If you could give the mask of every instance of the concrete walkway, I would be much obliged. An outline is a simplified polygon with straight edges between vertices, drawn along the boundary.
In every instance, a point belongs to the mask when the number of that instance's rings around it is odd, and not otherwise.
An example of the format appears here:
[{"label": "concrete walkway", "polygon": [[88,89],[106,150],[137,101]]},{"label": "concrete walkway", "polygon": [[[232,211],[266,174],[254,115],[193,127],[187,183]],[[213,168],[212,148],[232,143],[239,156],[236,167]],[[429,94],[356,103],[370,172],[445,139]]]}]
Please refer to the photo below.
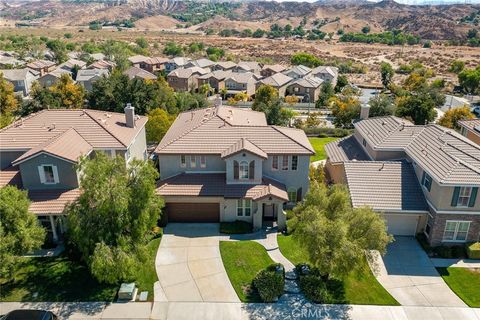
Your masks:
[{"label": "concrete walkway", "polygon": [[480,260],[474,259],[449,259],[431,258],[432,264],[436,267],[450,267],[463,268],[467,268],[471,269],[474,268],[479,268],[480,270]]},{"label": "concrete walkway", "polygon": [[389,245],[387,249],[387,254],[382,258],[377,259],[377,268],[374,269],[377,279],[384,288],[403,306],[426,306],[449,307],[466,307],[466,305],[446,284],[436,270],[432,262],[424,251],[413,237],[396,237],[396,241]]},{"label": "concrete walkway", "polygon": [[171,223],[165,228],[161,243],[157,253],[155,264],[159,282],[155,284],[154,300],[158,302],[174,301],[179,302],[240,302],[238,297],[231,284],[225,269],[220,255],[219,242],[220,237],[218,224],[179,224]]}]

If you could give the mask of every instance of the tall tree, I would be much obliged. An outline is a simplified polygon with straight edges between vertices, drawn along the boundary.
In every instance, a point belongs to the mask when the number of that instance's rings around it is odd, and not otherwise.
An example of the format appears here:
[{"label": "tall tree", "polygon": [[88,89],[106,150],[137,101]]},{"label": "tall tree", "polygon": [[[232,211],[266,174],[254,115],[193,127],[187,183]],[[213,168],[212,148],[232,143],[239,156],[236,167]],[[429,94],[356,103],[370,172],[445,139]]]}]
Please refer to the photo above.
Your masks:
[{"label": "tall tree", "polygon": [[284,108],[281,101],[278,96],[278,91],[271,86],[265,85],[261,85],[256,92],[254,101],[252,105],[252,110],[261,112],[265,113],[268,124],[273,125],[279,125],[286,126],[290,120],[293,115]]},{"label": "tall tree", "polygon": [[335,117],[333,122],[336,127],[340,127],[344,128],[352,126],[352,121],[359,118],[360,114],[360,102],[356,96],[352,95],[339,95],[330,99],[329,103],[329,107],[332,111],[332,115]]},{"label": "tall tree", "polygon": [[57,63],[61,63],[65,62],[68,58],[67,53],[66,44],[65,42],[58,39],[53,39],[55,40],[48,40],[46,43],[47,48],[51,50],[54,54],[55,60]]},{"label": "tall tree", "polygon": [[334,89],[330,81],[327,81],[322,84],[321,89],[318,100],[317,100],[316,104],[316,108],[319,108],[327,106],[328,104],[329,99],[333,97],[335,93]]},{"label": "tall tree", "polygon": [[469,107],[465,106],[462,107],[448,110],[439,120],[439,124],[445,127],[457,130],[460,130],[460,126],[459,126],[458,122],[462,120],[474,119],[475,117],[473,113],[471,112]]},{"label": "tall tree", "polygon": [[381,65],[381,80],[384,87],[386,90],[390,85],[394,74],[394,70],[393,68],[390,64],[386,62],[382,62]]},{"label": "tall tree", "polygon": [[14,116],[18,108],[18,102],[15,96],[14,91],[14,87],[11,83],[4,79],[3,75],[0,71],[0,129],[10,124],[14,120]]},{"label": "tall tree", "polygon": [[142,262],[142,253],[147,242],[147,234],[155,225],[160,216],[160,211],[163,206],[163,200],[155,194],[155,183],[158,173],[152,163],[133,159],[127,166],[123,157],[109,158],[103,153],[97,153],[95,158],[91,159],[85,158],[80,161],[78,169],[82,172],[80,182],[82,193],[78,199],[64,209],[68,217],[68,232],[71,240],[89,266],[92,274],[101,282],[114,283],[125,280],[131,280],[135,265]]},{"label": "tall tree", "polygon": [[85,101],[85,90],[79,85],[74,83],[70,76],[67,74],[63,74],[57,83],[47,88],[41,87],[37,81],[32,87],[31,94],[34,105],[35,103],[40,109],[47,108],[66,108],[70,109],[75,108],[83,108]]},{"label": "tall tree", "polygon": [[166,133],[170,127],[174,120],[174,116],[170,115],[164,110],[160,108],[156,108],[148,112],[148,121],[146,125],[146,134],[148,142],[160,142],[163,137]]},{"label": "tall tree", "polygon": [[43,244],[45,237],[45,229],[40,225],[36,216],[29,211],[30,202],[25,191],[21,191],[13,186],[6,186],[0,189],[0,262],[0,275],[10,274],[18,260],[19,256],[39,248]]},{"label": "tall tree", "polygon": [[460,86],[464,89],[464,91],[470,94],[480,93],[480,66],[478,66],[474,69],[466,69],[459,73],[458,76]]},{"label": "tall tree", "polygon": [[387,244],[392,241],[392,237],[387,234],[385,223],[381,215],[367,207],[357,208],[352,208],[348,191],[345,186],[335,185],[329,189],[325,184],[313,182],[303,202],[293,210],[298,220],[293,237],[297,239],[302,247],[308,252],[310,260],[326,278],[337,277],[342,277],[348,274],[358,266],[369,250],[377,250],[381,253],[385,254]]},{"label": "tall tree", "polygon": [[394,100],[389,96],[384,94],[380,94],[371,98],[368,103],[370,107],[369,114],[370,117],[378,117],[383,116],[392,115],[395,113],[395,109]]}]

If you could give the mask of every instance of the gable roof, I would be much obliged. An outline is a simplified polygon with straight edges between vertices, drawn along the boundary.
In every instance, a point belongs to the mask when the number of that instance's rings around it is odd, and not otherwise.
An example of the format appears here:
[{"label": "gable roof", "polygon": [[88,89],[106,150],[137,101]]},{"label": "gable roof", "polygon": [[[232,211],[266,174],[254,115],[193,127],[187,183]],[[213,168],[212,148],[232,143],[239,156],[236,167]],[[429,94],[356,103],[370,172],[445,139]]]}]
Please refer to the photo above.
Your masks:
[{"label": "gable roof", "polygon": [[232,73],[232,71],[228,70],[216,70],[205,74],[198,77],[198,79],[206,79],[213,78],[217,80],[223,80],[230,76]]},{"label": "gable roof", "polygon": [[284,71],[284,74],[293,73],[294,73],[300,76],[304,76],[308,74],[312,71],[312,69],[303,65],[296,65],[287,70]]},{"label": "gable roof", "polygon": [[224,158],[230,157],[243,151],[246,151],[253,154],[265,159],[267,159],[268,155],[262,150],[256,146],[247,139],[246,138],[242,138],[230,146],[221,153],[221,157]]},{"label": "gable roof", "polygon": [[277,73],[284,71],[286,68],[285,66],[278,64],[275,64],[271,65],[264,65],[262,68],[262,70],[270,70]]},{"label": "gable roof", "polygon": [[151,58],[141,55],[135,55],[128,58],[128,60],[133,64],[144,62]]},{"label": "gable roof", "polygon": [[237,64],[231,61],[220,61],[216,63],[215,64],[215,65],[220,67],[224,69],[233,69]]},{"label": "gable roof", "polygon": [[266,154],[299,154],[312,155],[314,151],[305,134],[302,130],[283,127],[269,126],[266,122],[265,115],[258,112],[231,107],[219,106],[180,113],[154,152],[160,154],[179,154],[183,153],[196,154],[221,154],[242,138],[246,139]]},{"label": "gable roof", "polygon": [[338,76],[338,69],[337,67],[329,66],[319,66],[311,70],[311,74],[315,75],[320,73],[327,74],[332,75],[330,76],[334,77]]},{"label": "gable roof", "polygon": [[254,61],[240,61],[237,65],[237,67],[246,71],[255,71],[260,70],[260,66],[258,62]]},{"label": "gable roof", "polygon": [[316,77],[310,77],[306,78],[299,78],[293,81],[290,85],[292,85],[296,84],[299,86],[306,88],[311,88],[315,89],[319,87],[323,82],[323,80]]},{"label": "gable roof", "polygon": [[191,67],[189,68],[179,68],[172,71],[168,74],[169,78],[171,76],[181,78],[189,78],[193,75],[197,74],[200,75],[204,75],[209,73],[209,71],[205,69],[203,69],[199,67]]},{"label": "gable roof", "polygon": [[72,69],[76,66],[80,67],[78,68],[83,68],[86,66],[86,62],[72,58],[63,63],[59,65],[57,69],[59,68],[66,69],[70,71]]},{"label": "gable roof", "polygon": [[250,72],[246,72],[242,73],[232,72],[224,79],[227,80],[231,80],[238,83],[247,84],[249,81],[254,80],[256,81],[255,75],[254,74]]},{"label": "gable roof", "polygon": [[469,120],[464,120],[458,121],[458,124],[463,127],[469,130],[478,136],[480,136],[480,119],[471,119]]},{"label": "gable roof", "polygon": [[29,210],[35,214],[39,215],[52,214],[61,214],[64,210],[66,205],[76,200],[80,195],[80,191],[77,187],[76,189],[64,190],[28,190],[28,196],[31,201],[30,205]]},{"label": "gable roof", "polygon": [[98,60],[94,62],[87,67],[89,69],[111,69],[117,65],[113,62],[105,60]]},{"label": "gable roof", "polygon": [[210,60],[206,58],[201,58],[196,60],[190,61],[186,64],[189,65],[196,66],[202,68],[206,68],[214,65],[215,63],[215,62]]},{"label": "gable roof", "polygon": [[335,163],[354,160],[369,160],[369,156],[367,154],[362,148],[354,136],[352,135],[345,137],[325,144],[325,151],[327,152],[330,162]]},{"label": "gable roof", "polygon": [[145,63],[153,65],[156,64],[163,64],[169,61],[169,59],[168,58],[158,57],[151,57],[146,60]]},{"label": "gable roof", "polygon": [[82,69],[77,72],[76,82],[77,81],[88,81],[95,77],[109,76],[109,73],[107,69]]},{"label": "gable roof", "polygon": [[47,73],[46,74],[39,78],[39,80],[47,76],[53,76],[57,78],[60,78],[63,74],[67,74],[71,76],[72,74],[73,73],[68,70],[60,68],[57,68],[51,72]]},{"label": "gable roof", "polygon": [[55,64],[54,62],[46,60],[36,60],[27,64],[27,67],[33,69],[40,69],[42,68],[54,66]]},{"label": "gable roof", "polygon": [[155,75],[143,69],[133,66],[123,72],[123,74],[128,76],[130,78],[128,79],[140,78],[146,80],[155,80],[158,78]]},{"label": "gable roof", "polygon": [[33,74],[30,69],[26,68],[22,68],[24,69],[8,69],[0,70],[0,73],[2,73],[4,78],[9,81],[22,81],[26,79],[28,73],[29,73]]},{"label": "gable roof", "polygon": [[192,59],[185,57],[174,57],[167,62],[170,63],[174,64],[178,66],[183,66],[188,63]]},{"label": "gable roof", "polygon": [[276,73],[269,77],[260,80],[259,82],[263,84],[268,85],[275,87],[280,87],[288,83],[294,79],[282,73]]}]

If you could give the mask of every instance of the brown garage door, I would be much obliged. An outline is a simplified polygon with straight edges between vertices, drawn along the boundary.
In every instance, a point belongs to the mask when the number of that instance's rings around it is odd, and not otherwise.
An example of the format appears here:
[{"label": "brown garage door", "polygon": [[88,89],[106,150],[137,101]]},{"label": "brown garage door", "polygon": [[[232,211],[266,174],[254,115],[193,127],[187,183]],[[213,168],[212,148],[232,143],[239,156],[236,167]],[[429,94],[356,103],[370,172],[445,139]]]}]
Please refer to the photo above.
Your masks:
[{"label": "brown garage door", "polygon": [[220,214],[219,203],[166,203],[166,210],[168,217],[168,222],[219,222],[220,218]]}]

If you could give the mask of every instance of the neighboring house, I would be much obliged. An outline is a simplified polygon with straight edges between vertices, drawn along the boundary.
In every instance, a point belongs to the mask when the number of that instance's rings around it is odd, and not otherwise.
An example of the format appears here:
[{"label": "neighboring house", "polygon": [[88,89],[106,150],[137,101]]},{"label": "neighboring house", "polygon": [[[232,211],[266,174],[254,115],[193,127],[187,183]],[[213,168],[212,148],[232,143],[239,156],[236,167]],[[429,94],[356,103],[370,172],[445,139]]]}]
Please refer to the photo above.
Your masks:
[{"label": "neighboring house", "polygon": [[466,98],[453,96],[451,95],[445,95],[445,103],[441,106],[439,108],[441,111],[446,112],[450,110],[451,109],[455,109],[463,107],[469,107],[469,109],[471,105],[470,102]]},{"label": "neighboring house", "polygon": [[217,94],[221,90],[225,88],[225,79],[231,75],[233,73],[230,71],[217,70],[215,71],[214,71],[198,77],[198,87],[200,87],[205,84],[209,84],[211,88],[213,88]]},{"label": "neighboring house", "polygon": [[231,61],[222,61],[215,63],[212,67],[212,71],[220,70],[227,71],[233,71],[233,70],[237,65],[237,64]]},{"label": "neighboring house", "polygon": [[65,205],[74,200],[80,195],[79,182],[80,173],[75,166],[82,156],[93,157],[96,152],[104,152],[111,156],[123,156],[127,162],[133,159],[147,159],[145,128],[147,117],[139,117],[135,115],[133,108],[129,106],[125,110],[125,114],[91,110],[70,110],[62,109],[44,110],[27,116],[0,130],[0,158],[1,162],[0,179],[1,187],[12,184],[27,191],[31,202],[30,211],[37,215],[42,224],[46,227],[54,241],[60,240],[65,229],[65,217],[63,213]]},{"label": "neighboring house", "polygon": [[84,70],[80,70],[78,71],[76,79],[75,79],[78,84],[82,86],[85,90],[89,92],[91,91],[93,87],[93,83],[102,77],[108,77],[109,73],[108,69],[88,69]]},{"label": "neighboring house", "polygon": [[187,62],[185,65],[185,68],[194,67],[199,67],[205,69],[209,68],[208,69],[210,70],[215,64],[215,62],[205,58],[201,58],[199,59]]},{"label": "neighboring house", "polygon": [[282,65],[278,64],[273,64],[275,65],[264,65],[260,72],[261,76],[264,77],[269,77],[277,73],[280,73],[286,70],[286,67]]},{"label": "neighboring house", "polygon": [[229,76],[225,78],[225,87],[227,90],[227,96],[234,96],[238,93],[245,92],[249,97],[255,94],[257,79],[253,73],[249,72],[240,73],[232,72]]},{"label": "neighboring house", "polygon": [[25,62],[14,57],[14,56],[3,54],[0,51],[0,69],[4,69],[19,68],[25,65]]},{"label": "neighboring house", "polygon": [[315,103],[318,99],[320,93],[323,80],[315,77],[308,77],[306,78],[302,78],[294,80],[288,85],[286,91],[286,95],[296,96],[299,97],[301,102],[308,102]]},{"label": "neighboring house", "polygon": [[293,82],[293,78],[281,73],[277,73],[269,77],[259,80],[256,85],[257,89],[262,85],[267,85],[271,86],[277,90],[280,98],[281,97],[285,97],[285,95],[287,87],[292,80]]},{"label": "neighboring house", "polygon": [[176,57],[169,60],[169,61],[165,63],[165,70],[167,73],[167,74],[174,70],[178,69],[179,68],[184,68],[187,63],[192,60],[190,58],[182,57]]},{"label": "neighboring house", "polygon": [[479,145],[480,145],[480,119],[472,119],[470,120],[463,120],[458,122],[461,128],[460,133],[464,136]]},{"label": "neighboring house", "polygon": [[328,177],[335,182],[345,183],[349,189],[353,207],[368,206],[384,214],[388,230],[392,235],[413,236],[418,233],[424,233],[432,246],[460,244],[471,241],[478,241],[480,236],[480,200],[477,195],[480,184],[480,147],[454,131],[434,124],[428,125],[414,125],[405,120],[391,116],[368,119],[368,107],[362,107],[362,120],[354,123],[355,131],[353,135],[328,144],[325,148],[328,156],[326,166]]},{"label": "neighboring house", "polygon": [[165,65],[169,60],[170,59],[159,57],[153,57],[148,59],[144,62],[145,66],[143,69],[144,69],[151,73],[158,72],[165,70]]},{"label": "neighboring house", "polygon": [[69,71],[72,71],[75,67],[75,66],[79,69],[85,69],[87,63],[81,60],[73,59],[69,59],[69,60],[59,65],[57,69],[59,68],[62,69]]},{"label": "neighboring house", "polygon": [[233,71],[239,73],[251,72],[255,74],[259,74],[261,69],[261,68],[258,62],[252,61],[240,61],[233,69]]},{"label": "neighboring house", "polygon": [[97,60],[88,66],[87,69],[103,69],[107,70],[111,72],[116,65],[115,63],[110,61],[104,60]]},{"label": "neighboring house", "polygon": [[2,73],[5,80],[6,80],[13,84],[14,88],[14,92],[19,92],[24,96],[28,96],[30,92],[31,87],[34,81],[39,77],[35,75],[33,71],[27,68],[23,69],[12,69],[0,70],[0,73]]},{"label": "neighboring house", "polygon": [[94,54],[90,54],[90,56],[93,60],[98,61],[102,60],[106,60],[106,58],[105,54],[101,53],[92,53]]},{"label": "neighboring house", "polygon": [[43,88],[44,87],[50,87],[57,83],[60,79],[63,74],[67,74],[71,77],[72,77],[72,73],[70,71],[63,69],[59,67],[53,71],[41,77],[37,80]]},{"label": "neighboring house", "polygon": [[168,84],[176,91],[191,91],[197,89],[198,83],[198,77],[209,73],[209,71],[198,67],[193,67],[189,68],[182,68],[176,69],[168,74],[167,79]]},{"label": "neighboring house", "polygon": [[148,80],[156,80],[157,76],[143,69],[133,66],[123,72],[123,74],[128,76],[130,80],[137,78],[137,79]]},{"label": "neighboring house", "polygon": [[27,68],[29,68],[39,73],[40,77],[52,71],[56,68],[56,64],[54,62],[46,60],[36,60],[27,64]]},{"label": "neighboring house", "polygon": [[285,71],[282,73],[294,79],[297,79],[305,77],[310,74],[310,72],[313,70],[303,65],[297,65]]},{"label": "neighboring house", "polygon": [[131,62],[133,66],[138,68],[145,69],[146,69],[146,61],[151,58],[141,55],[136,55],[128,58],[129,62]]},{"label": "neighboring house", "polygon": [[155,150],[158,157],[161,179],[158,184],[157,193],[165,198],[168,222],[216,222],[241,220],[251,222],[256,230],[261,228],[264,222],[276,221],[281,231],[285,228],[286,217],[283,209],[285,205],[291,205],[302,200],[309,187],[309,170],[310,156],[315,153],[304,132],[297,129],[267,125],[264,113],[220,105],[220,106],[185,112],[179,115]]},{"label": "neighboring house", "polygon": [[331,86],[335,87],[337,82],[339,72],[337,67],[327,66],[320,66],[313,69],[310,74],[312,76],[320,79],[324,81],[328,81],[333,85]]}]

